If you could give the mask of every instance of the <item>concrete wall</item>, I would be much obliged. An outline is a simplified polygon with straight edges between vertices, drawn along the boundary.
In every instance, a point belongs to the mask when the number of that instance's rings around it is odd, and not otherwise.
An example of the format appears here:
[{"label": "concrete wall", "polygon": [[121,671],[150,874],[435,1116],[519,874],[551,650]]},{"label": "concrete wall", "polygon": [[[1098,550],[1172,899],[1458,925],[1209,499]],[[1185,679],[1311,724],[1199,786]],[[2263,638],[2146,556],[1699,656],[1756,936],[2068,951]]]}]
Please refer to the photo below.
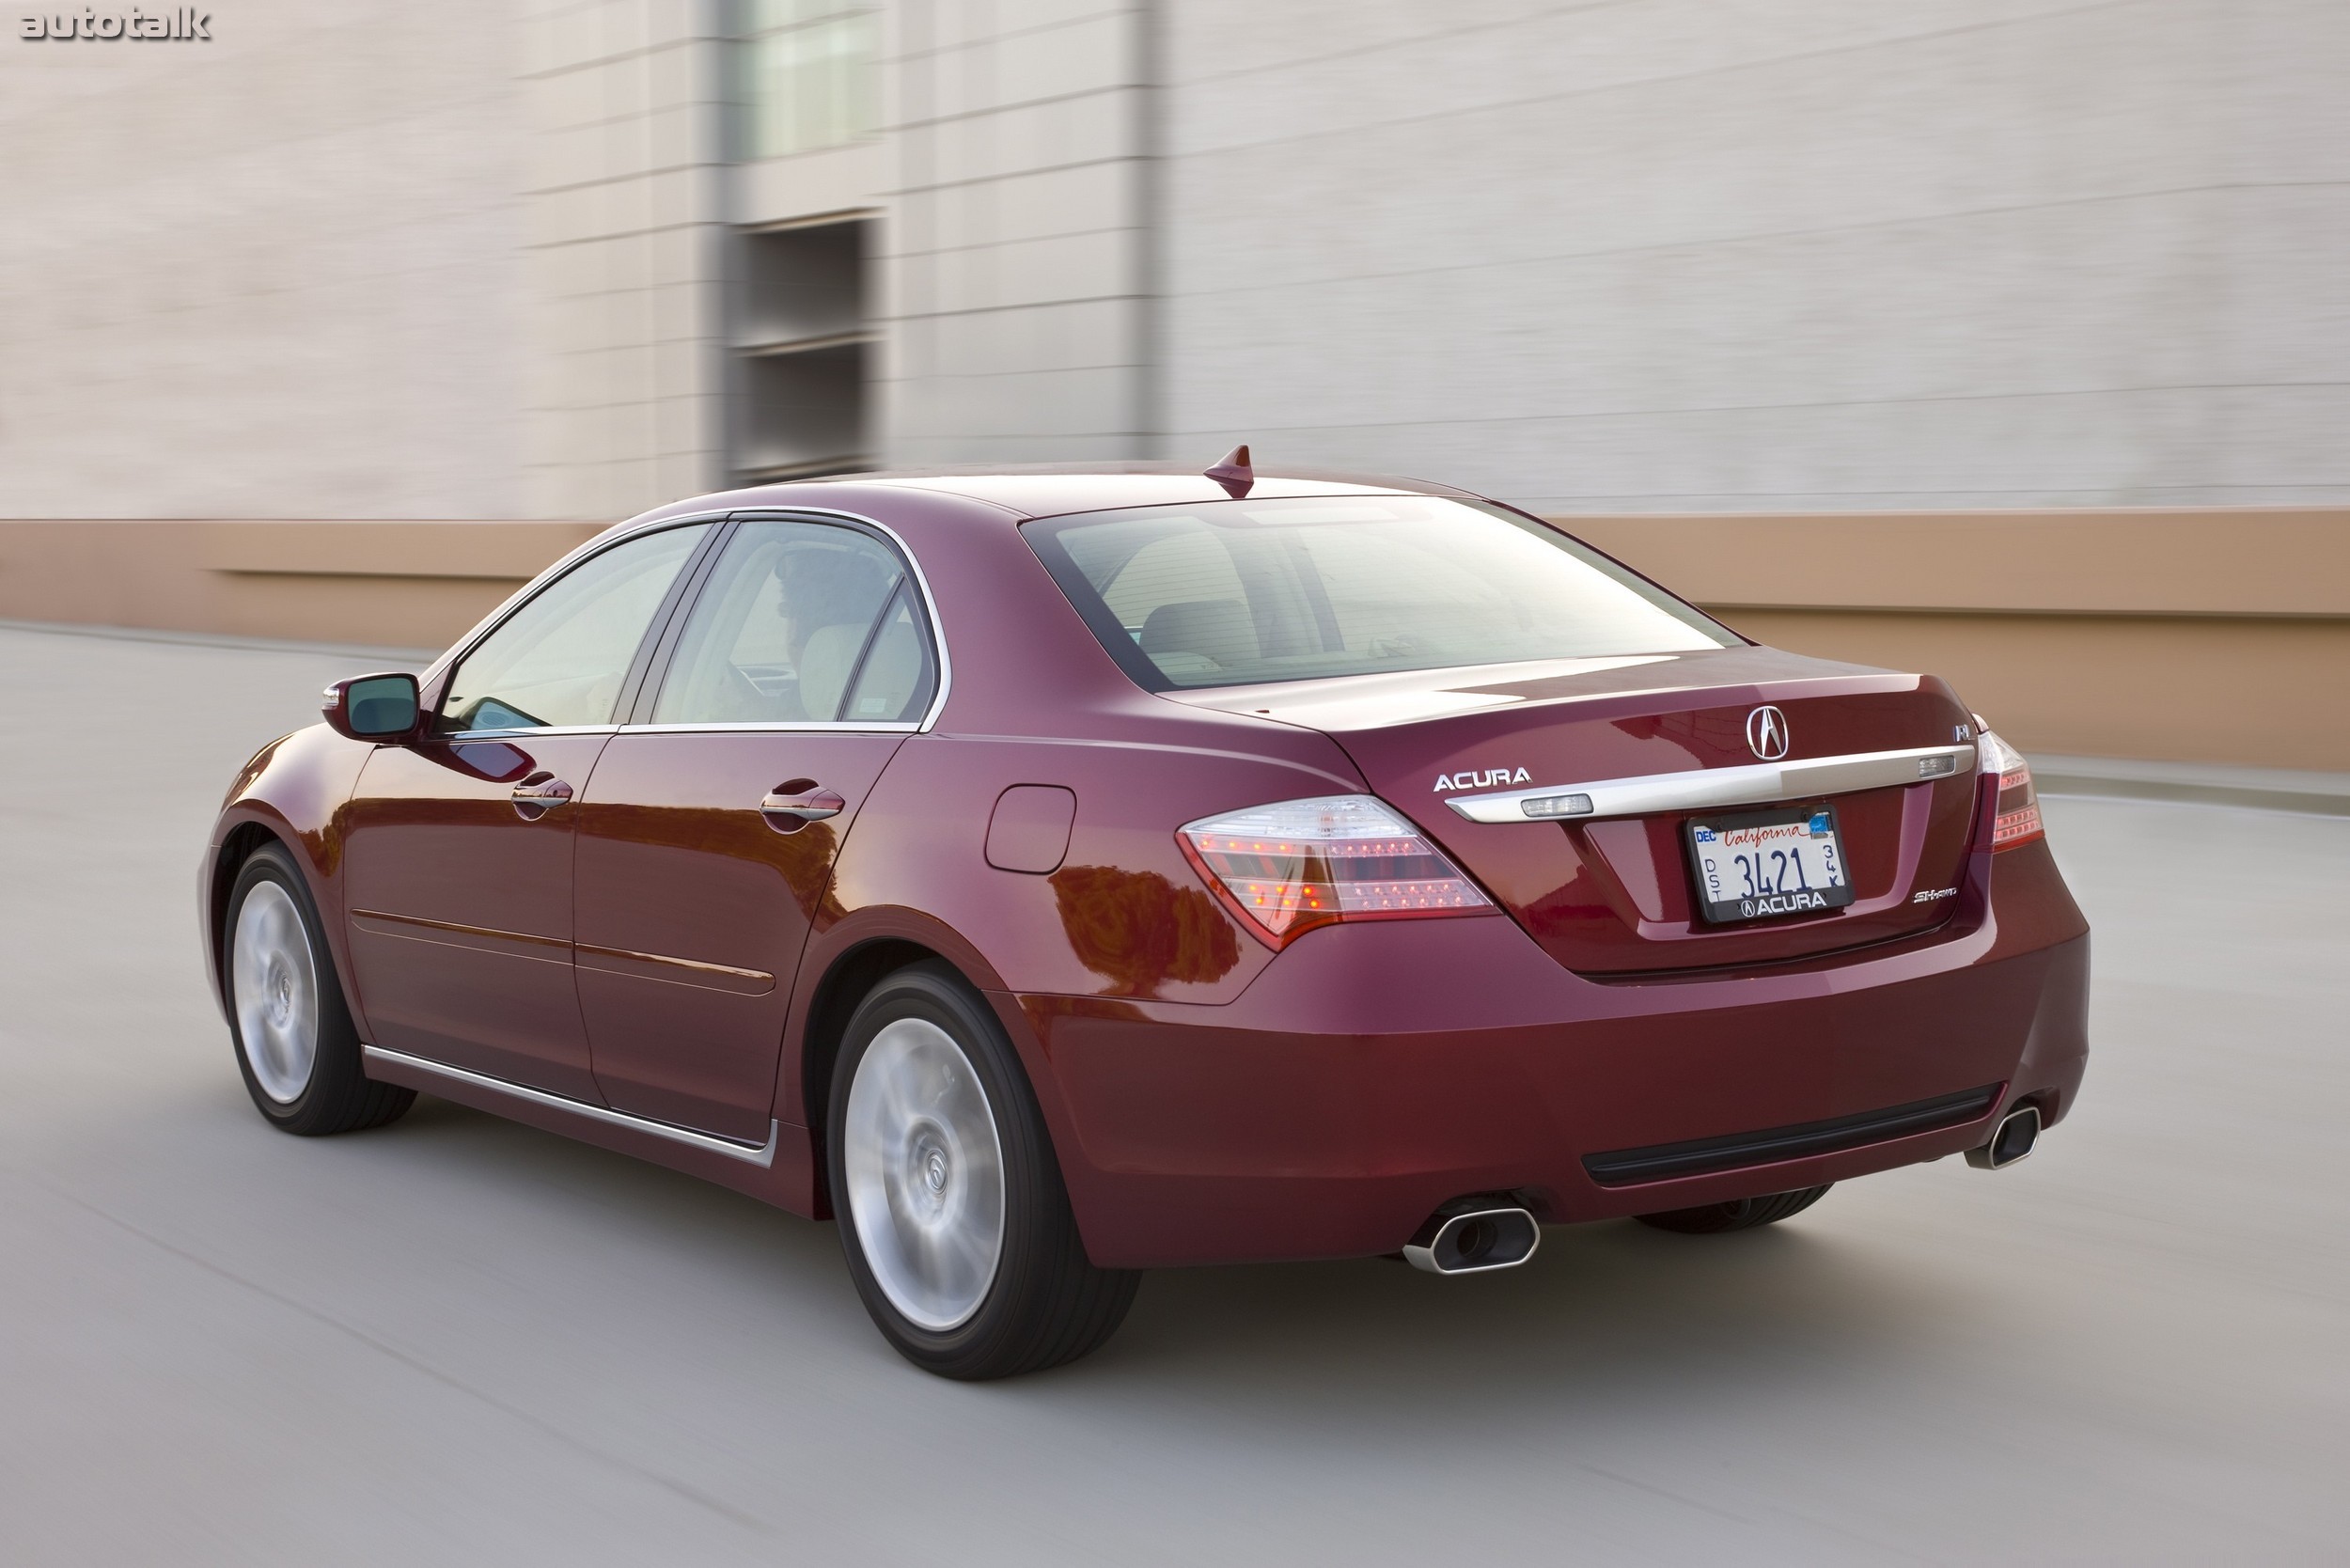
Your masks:
[{"label": "concrete wall", "polygon": [[339,0],[332,6],[256,0],[215,14],[209,42],[0,42],[0,517],[612,518],[720,483],[723,442],[717,361],[723,193],[718,128],[723,0]]},{"label": "concrete wall", "polygon": [[1185,0],[1166,6],[1165,442],[1203,461],[1246,436],[1268,463],[1323,463],[1449,478],[1549,510],[1706,511],[2326,501],[2350,499],[2350,295],[2340,286],[2350,233],[2350,11],[2336,0],[1668,0],[1575,7],[1515,0],[1434,9],[1409,0]]},{"label": "concrete wall", "polygon": [[725,0],[246,0],[192,44],[0,43],[0,517],[618,517],[723,478],[725,228],[849,208],[879,212],[877,443],[888,463],[1215,455],[1246,437],[1268,463],[1328,463],[1452,478],[1547,509],[1619,512],[2339,502],[2350,498],[2350,301],[2337,282],[2350,225],[2350,8],[2332,0],[1667,0],[1585,6],[1499,0],[1437,12],[1409,0],[890,0],[880,141],[727,172],[721,163]]},{"label": "concrete wall", "polygon": [[533,351],[525,453],[531,516],[616,519],[724,484],[722,300],[727,210],[722,126],[726,0],[525,0],[525,48],[528,316]]},{"label": "concrete wall", "polygon": [[879,294],[885,332],[877,396],[887,463],[1070,461],[1135,455],[1148,447],[1152,412],[1143,401],[1146,315],[1144,32],[1138,7],[1102,0],[901,0],[892,7],[885,107],[898,182],[885,227]]},{"label": "concrete wall", "polygon": [[517,517],[533,506],[523,480],[525,378],[522,29],[510,8],[470,0],[244,0],[214,13],[210,42],[25,42],[12,8],[0,41],[0,517]]}]

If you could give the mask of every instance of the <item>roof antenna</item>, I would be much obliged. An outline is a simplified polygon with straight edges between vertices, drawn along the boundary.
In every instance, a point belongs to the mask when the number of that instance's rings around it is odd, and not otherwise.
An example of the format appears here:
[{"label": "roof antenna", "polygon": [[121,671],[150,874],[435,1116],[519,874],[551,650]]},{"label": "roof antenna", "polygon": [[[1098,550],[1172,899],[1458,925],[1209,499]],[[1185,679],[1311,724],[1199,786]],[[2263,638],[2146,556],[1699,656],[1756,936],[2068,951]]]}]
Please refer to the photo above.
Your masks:
[{"label": "roof antenna", "polygon": [[1222,485],[1233,499],[1246,498],[1255,481],[1248,445],[1241,444],[1217,463],[1204,470],[1204,476]]}]

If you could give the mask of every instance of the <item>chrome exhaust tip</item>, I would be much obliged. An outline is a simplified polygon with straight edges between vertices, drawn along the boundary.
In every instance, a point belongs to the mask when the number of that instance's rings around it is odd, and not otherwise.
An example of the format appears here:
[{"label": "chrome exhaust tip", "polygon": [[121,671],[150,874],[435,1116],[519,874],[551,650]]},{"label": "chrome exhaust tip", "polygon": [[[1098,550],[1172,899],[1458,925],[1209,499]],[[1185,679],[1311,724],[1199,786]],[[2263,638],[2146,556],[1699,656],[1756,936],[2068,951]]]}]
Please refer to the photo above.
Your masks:
[{"label": "chrome exhaust tip", "polygon": [[2031,1154],[2042,1127],[2040,1111],[2036,1105],[2025,1105],[2010,1112],[1999,1121],[1991,1138],[1982,1146],[1966,1152],[1966,1162],[1977,1169],[1999,1169],[2018,1162]]},{"label": "chrome exhaust tip", "polygon": [[1497,1206],[1439,1211],[1428,1219],[1402,1250],[1403,1258],[1415,1267],[1434,1274],[1453,1275],[1492,1271],[1517,1266],[1531,1257],[1539,1245],[1540,1228],[1532,1214],[1520,1206]]}]

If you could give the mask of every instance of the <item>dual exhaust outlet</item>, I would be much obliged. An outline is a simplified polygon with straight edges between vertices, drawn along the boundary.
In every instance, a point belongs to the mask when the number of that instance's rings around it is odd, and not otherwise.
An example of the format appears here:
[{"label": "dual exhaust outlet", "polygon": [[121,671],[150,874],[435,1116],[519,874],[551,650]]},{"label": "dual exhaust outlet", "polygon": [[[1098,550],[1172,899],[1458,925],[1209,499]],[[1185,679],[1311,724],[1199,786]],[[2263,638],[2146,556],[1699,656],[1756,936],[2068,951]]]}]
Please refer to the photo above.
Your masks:
[{"label": "dual exhaust outlet", "polygon": [[[1435,1274],[1455,1275],[1497,1271],[1523,1264],[1533,1255],[1540,1242],[1540,1227],[1532,1214],[1522,1206],[1469,1198],[1446,1204],[1428,1218],[1402,1249],[1402,1258],[1416,1268]],[[1990,1140],[1965,1152],[1966,1162],[1977,1168],[1998,1169],[2021,1161],[2032,1152],[2043,1125],[2039,1107],[2029,1105],[2013,1109],[1998,1121]]]}]

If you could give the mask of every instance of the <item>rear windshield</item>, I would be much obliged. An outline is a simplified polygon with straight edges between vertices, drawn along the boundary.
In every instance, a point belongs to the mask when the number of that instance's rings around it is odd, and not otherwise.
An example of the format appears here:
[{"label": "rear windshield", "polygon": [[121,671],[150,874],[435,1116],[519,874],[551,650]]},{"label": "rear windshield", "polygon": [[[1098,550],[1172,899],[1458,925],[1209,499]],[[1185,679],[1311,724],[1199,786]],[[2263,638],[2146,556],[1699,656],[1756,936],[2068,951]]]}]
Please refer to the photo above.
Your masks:
[{"label": "rear windshield", "polygon": [[1432,496],[1225,501],[1085,514],[1029,523],[1021,530],[1107,650],[1146,689],[1201,688],[1496,663],[1705,650],[1735,645],[1741,640],[1700,613],[1555,530],[1499,510]]}]

